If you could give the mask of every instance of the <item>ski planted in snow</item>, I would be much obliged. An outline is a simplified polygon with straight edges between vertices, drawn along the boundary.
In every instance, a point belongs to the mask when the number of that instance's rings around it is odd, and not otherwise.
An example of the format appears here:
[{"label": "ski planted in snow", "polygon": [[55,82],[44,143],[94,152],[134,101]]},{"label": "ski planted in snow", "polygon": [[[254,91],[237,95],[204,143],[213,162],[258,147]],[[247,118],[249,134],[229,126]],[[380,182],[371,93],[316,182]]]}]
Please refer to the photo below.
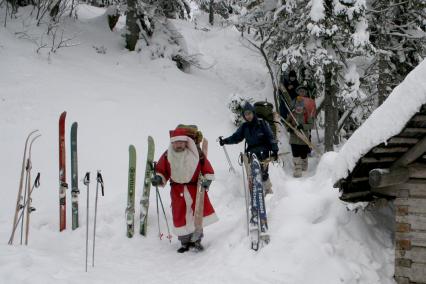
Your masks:
[{"label": "ski planted in snow", "polygon": [[15,212],[13,221],[13,225],[11,235],[8,244],[11,245],[13,244],[14,235],[16,231],[17,225],[18,222],[19,224],[18,217],[19,213],[23,208],[24,198],[22,195],[23,184],[24,180],[24,176],[26,161],[26,156],[28,145],[29,140],[32,135],[37,132],[39,131],[37,130],[33,130],[35,131],[30,132],[27,137],[25,143],[23,158],[22,162],[20,179],[19,184],[17,198],[15,209]]},{"label": "ski planted in snow", "polygon": [[127,237],[132,238],[134,234],[134,226],[135,204],[135,194],[136,172],[136,150],[134,146],[130,144],[129,149],[129,157],[128,180],[128,194],[126,212],[127,233]]},{"label": "ski planted in snow", "polygon": [[256,251],[258,250],[261,244],[265,243],[269,243],[268,227],[263,188],[262,179],[261,166],[255,154],[252,154],[251,159],[251,207],[250,228],[251,242],[252,240],[251,248]]},{"label": "ski planted in snow", "polygon": [[[34,188],[35,187],[31,187],[31,176],[32,162],[31,158],[32,146],[35,140],[39,138],[42,135],[36,135],[32,140],[30,144],[29,153],[28,151],[27,168],[27,182],[28,190],[27,197],[23,210],[25,211],[26,209],[26,216],[25,237],[25,245],[28,245],[29,232],[30,216],[31,212],[35,211],[35,208],[31,206],[32,200],[32,199],[31,195]],[[38,174],[36,179],[34,185],[38,187],[39,183],[40,174]],[[22,242],[22,229],[21,231],[21,244]],[[23,218],[22,221],[23,223]]]},{"label": "ski planted in snow", "polygon": [[59,230],[61,231],[65,230],[66,226],[66,189],[68,188],[68,184],[66,182],[66,167],[65,136],[65,128],[66,110],[61,115],[59,121],[59,214],[60,218],[59,225]]},{"label": "ski planted in snow", "polygon": [[150,136],[148,136],[148,149],[146,167],[145,171],[144,184],[142,196],[140,202],[140,234],[146,237],[147,231],[148,212],[149,206],[149,201],[151,185],[151,180],[154,173],[154,158],[155,146],[153,138]]},{"label": "ski planted in snow", "polygon": [[72,191],[71,189],[72,212],[72,230],[76,230],[79,226],[78,203],[78,197],[79,193],[78,184],[78,166],[77,143],[77,136],[78,122],[73,122],[71,129],[71,185]]}]

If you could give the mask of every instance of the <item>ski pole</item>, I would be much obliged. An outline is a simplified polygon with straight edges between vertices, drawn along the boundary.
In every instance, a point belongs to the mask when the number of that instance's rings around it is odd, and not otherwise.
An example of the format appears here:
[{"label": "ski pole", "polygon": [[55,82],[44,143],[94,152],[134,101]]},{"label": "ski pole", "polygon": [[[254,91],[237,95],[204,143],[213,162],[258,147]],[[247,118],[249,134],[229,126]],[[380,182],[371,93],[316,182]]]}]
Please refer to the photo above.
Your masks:
[{"label": "ski pole", "polygon": [[164,216],[167,228],[168,234],[167,238],[169,239],[170,243],[171,243],[172,236],[170,232],[168,221],[163,204],[160,193],[159,194],[158,186],[156,186],[156,190],[158,195],[158,199],[159,199],[163,214],[163,216]]},{"label": "ski pole", "polygon": [[162,237],[163,234],[161,232],[160,228],[159,213],[159,192],[156,186],[156,205],[157,219],[158,231],[158,235],[161,241]]},{"label": "ski pole", "polygon": [[87,172],[85,176],[83,182],[85,186],[86,184],[87,189],[86,208],[86,253],[85,270],[87,273],[88,254],[88,241],[89,223],[89,192],[90,176],[90,172]]},{"label": "ski pole", "polygon": [[94,226],[93,237],[93,241],[92,260],[92,267],[94,267],[95,259],[95,248],[96,230],[97,210],[98,194],[98,188],[100,184],[101,186],[101,192],[103,197],[104,195],[104,185],[102,176],[99,170],[97,172],[97,184],[96,188],[95,207]]},{"label": "ski pole", "polygon": [[[158,186],[155,186],[156,190],[156,203],[157,221],[158,231],[158,235],[161,241],[162,238],[162,234],[160,230],[159,212],[159,203],[158,205],[159,199],[159,195]],[[153,172],[154,177],[156,174],[156,162],[153,162],[152,164]]]},{"label": "ski pole", "polygon": [[[226,148],[225,145],[222,145],[222,147],[224,151],[225,155],[229,165],[229,171],[235,174],[236,172],[234,167],[233,166],[228,153]],[[223,138],[221,137],[223,136],[219,137],[219,138]],[[218,140],[219,142],[219,139]]]}]

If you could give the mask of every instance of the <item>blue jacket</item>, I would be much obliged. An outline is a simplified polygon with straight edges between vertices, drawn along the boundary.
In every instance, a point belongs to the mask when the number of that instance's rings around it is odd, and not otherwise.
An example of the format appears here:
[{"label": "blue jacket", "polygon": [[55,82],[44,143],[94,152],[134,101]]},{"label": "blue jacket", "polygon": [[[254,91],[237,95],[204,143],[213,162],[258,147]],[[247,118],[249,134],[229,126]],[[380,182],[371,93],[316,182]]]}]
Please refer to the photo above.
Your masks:
[{"label": "blue jacket", "polygon": [[250,122],[246,121],[238,128],[234,134],[229,137],[224,139],[225,144],[237,144],[245,139],[247,146],[245,150],[246,153],[254,153],[258,158],[262,160],[268,158],[270,151],[274,152],[278,152],[278,146],[273,136],[272,130],[267,122],[256,117]]}]

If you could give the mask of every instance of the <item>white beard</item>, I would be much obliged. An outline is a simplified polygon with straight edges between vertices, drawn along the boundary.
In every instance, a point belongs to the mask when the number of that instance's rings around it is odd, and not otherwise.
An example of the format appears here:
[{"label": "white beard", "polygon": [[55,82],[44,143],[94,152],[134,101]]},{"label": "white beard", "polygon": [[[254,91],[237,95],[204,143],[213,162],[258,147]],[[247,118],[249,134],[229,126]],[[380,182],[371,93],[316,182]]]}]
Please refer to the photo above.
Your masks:
[{"label": "white beard", "polygon": [[170,164],[171,170],[171,178],[174,182],[184,184],[190,182],[194,174],[199,162],[199,154],[194,142],[191,141],[193,145],[189,142],[187,147],[183,152],[178,152],[174,151],[171,144],[168,150],[168,160]]}]

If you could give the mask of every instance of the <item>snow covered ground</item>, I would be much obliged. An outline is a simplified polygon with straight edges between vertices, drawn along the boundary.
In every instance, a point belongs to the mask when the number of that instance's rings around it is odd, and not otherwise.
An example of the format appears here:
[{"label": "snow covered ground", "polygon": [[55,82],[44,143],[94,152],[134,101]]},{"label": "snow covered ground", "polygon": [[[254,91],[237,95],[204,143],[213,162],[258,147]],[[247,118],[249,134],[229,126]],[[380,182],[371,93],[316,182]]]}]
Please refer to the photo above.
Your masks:
[{"label": "snow covered ground", "polygon": [[[193,23],[174,21],[175,26],[185,36],[190,53],[203,53],[206,63],[216,63],[213,68],[203,71],[195,69],[189,74],[181,73],[169,59],[151,60],[148,52],[130,53],[124,49],[120,31],[110,32],[102,9],[80,5],[78,21],[68,20],[67,34],[78,34],[73,42],[80,45],[61,49],[49,57],[44,49],[37,55],[35,45],[31,40],[19,38],[22,31],[37,38],[41,30],[23,24],[22,18],[9,22],[7,29],[0,27],[0,178],[1,182],[0,225],[0,283],[288,283],[393,283],[393,245],[386,212],[360,211],[356,214],[347,210],[338,197],[338,191],[332,187],[332,169],[336,153],[325,154],[316,173],[312,167],[305,178],[294,180],[290,172],[277,165],[270,167],[275,194],[267,199],[271,243],[258,252],[251,251],[245,229],[244,200],[241,175],[230,175],[222,149],[214,142],[218,136],[231,134],[234,130],[226,104],[230,96],[235,93],[260,99],[271,98],[269,78],[261,58],[242,42],[238,32],[231,27],[214,27],[208,32],[194,29]],[[128,146],[133,143],[138,150],[137,179],[137,202],[141,193],[148,134],[156,140],[156,159],[168,146],[168,131],[180,123],[196,123],[210,141],[209,157],[216,171],[217,179],[211,187],[210,196],[221,221],[205,229],[205,253],[176,254],[179,243],[174,237],[171,244],[158,240],[155,211],[155,195],[151,194],[148,237],[136,236],[129,240],[125,235],[124,211],[126,206]],[[69,130],[72,122],[78,121],[79,165],[80,178],[88,171],[102,170],[105,183],[105,197],[99,197],[96,266],[84,273],[85,241],[85,187],[80,183],[81,229],[58,232],[58,117],[63,110],[67,111],[67,150],[69,150]],[[33,172],[41,171],[41,187],[33,193],[33,204],[38,210],[32,214],[29,247],[19,246],[17,237],[14,246],[7,245],[12,223],[25,136],[33,129],[39,129],[43,136],[33,146]],[[235,168],[238,154],[243,149],[242,145],[228,147]],[[91,182],[90,192],[92,217],[95,183]],[[164,202],[170,204],[168,187],[161,192]],[[106,47],[106,54],[97,53],[94,47]],[[68,202],[67,223],[70,229],[70,206]],[[198,25],[205,23],[202,16]],[[70,190],[66,199],[70,202]]]}]

